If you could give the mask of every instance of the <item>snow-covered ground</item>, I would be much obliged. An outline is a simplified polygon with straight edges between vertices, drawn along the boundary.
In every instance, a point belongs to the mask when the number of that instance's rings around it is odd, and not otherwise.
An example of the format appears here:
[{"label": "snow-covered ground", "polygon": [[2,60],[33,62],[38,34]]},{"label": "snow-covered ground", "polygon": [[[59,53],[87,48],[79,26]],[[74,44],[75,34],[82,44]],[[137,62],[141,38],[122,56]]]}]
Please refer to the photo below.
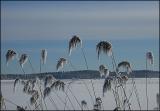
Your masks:
[{"label": "snow-covered ground", "polygon": [[[30,108],[34,109],[34,106],[28,105],[31,96],[27,95],[28,94],[23,93],[22,89],[22,85],[17,85],[16,90],[17,91],[13,92],[13,87],[14,81],[12,80],[1,80],[1,87],[2,95],[7,99],[20,106],[24,106],[23,107],[27,106],[27,109],[31,109]],[[103,98],[103,96],[102,89],[104,81],[104,79],[96,79],[98,80],[93,80],[96,96],[97,97],[101,97],[103,102],[103,108],[107,110],[113,110],[116,106],[114,99],[114,97],[112,91],[106,92],[104,96]],[[72,92],[76,97],[79,102],[81,103],[82,100],[85,100],[87,103],[87,107],[84,109],[90,108],[88,109],[93,109],[93,104],[91,100],[92,100],[85,86],[81,80],[77,80],[71,84],[70,87],[70,88]],[[50,95],[50,96],[45,99],[47,107],[47,110],[53,110],[55,109],[64,110],[64,106],[65,96],[64,92],[60,91],[53,91]],[[148,89],[149,105],[149,109],[152,110],[156,107],[157,107],[156,96],[157,93],[159,93],[159,79],[157,78],[151,78],[153,79],[148,79]],[[145,83],[145,79],[135,79],[136,83],[137,91],[138,89],[138,94],[141,105],[142,110],[145,110],[146,108],[146,102]],[[138,110],[139,110],[139,108],[135,94],[134,92],[130,99],[131,105],[131,109]],[[72,93],[68,91],[68,94],[73,104],[75,109],[80,110],[80,106],[77,103],[74,97],[70,94]],[[127,81],[126,88],[127,96],[129,96],[132,88],[131,80],[130,79]],[[16,106],[11,103],[7,101],[5,101],[6,107],[8,110],[15,109],[16,109]],[[87,85],[88,86],[93,98],[94,98],[94,95],[92,87],[90,80],[84,80]],[[67,105],[66,109],[73,109],[71,104],[67,98]],[[61,80],[63,81],[66,83],[67,83],[72,80]],[[54,101],[57,107],[57,109],[54,104],[53,106],[53,101]],[[66,91],[67,87],[67,85],[65,88]],[[42,107],[45,109],[45,106]],[[52,98],[53,100],[50,99]]]}]

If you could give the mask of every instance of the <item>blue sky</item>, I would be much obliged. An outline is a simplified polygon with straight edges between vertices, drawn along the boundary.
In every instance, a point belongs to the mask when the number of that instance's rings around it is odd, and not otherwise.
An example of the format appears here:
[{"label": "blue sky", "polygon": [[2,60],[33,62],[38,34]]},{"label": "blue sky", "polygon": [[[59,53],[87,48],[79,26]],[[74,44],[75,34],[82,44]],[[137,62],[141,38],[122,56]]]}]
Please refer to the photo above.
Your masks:
[{"label": "blue sky", "polygon": [[[96,43],[101,40],[105,40],[113,42],[116,52],[118,60],[127,59],[131,60],[135,64],[140,64],[138,65],[134,65],[134,69],[144,69],[144,65],[139,65],[144,63],[143,59],[142,61],[145,52],[149,50],[153,51],[155,56],[155,69],[158,70],[159,59],[159,55],[158,51],[159,43],[159,10],[158,1],[94,1],[75,1],[77,2],[69,1],[20,1],[2,1],[1,4],[1,28],[2,50],[2,55],[5,54],[7,49],[10,48],[18,49],[21,53],[24,52],[31,54],[34,59],[32,64],[37,64],[35,67],[38,65],[36,58],[38,55],[41,48],[46,48],[49,54],[53,54],[53,56],[48,54],[48,59],[49,63],[45,66],[47,71],[55,71],[55,65],[58,58],[62,56],[68,57],[66,53],[68,51],[67,46],[68,40],[74,35],[78,35],[84,41],[85,49],[88,54],[89,62],[92,70],[98,67],[96,58],[95,48]],[[83,60],[81,57],[80,52],[77,56],[73,55],[73,60],[78,67],[81,67],[78,69],[85,69],[81,63]],[[134,51],[132,50],[137,50],[138,54],[132,58]],[[8,72],[21,72],[12,68],[13,70],[10,71],[6,69]],[[2,56],[2,67],[5,67],[4,63],[6,63]],[[14,63],[13,67],[17,67]],[[126,52],[122,50],[125,48]],[[95,55],[93,58],[92,54]],[[76,50],[75,53],[78,53]]]}]

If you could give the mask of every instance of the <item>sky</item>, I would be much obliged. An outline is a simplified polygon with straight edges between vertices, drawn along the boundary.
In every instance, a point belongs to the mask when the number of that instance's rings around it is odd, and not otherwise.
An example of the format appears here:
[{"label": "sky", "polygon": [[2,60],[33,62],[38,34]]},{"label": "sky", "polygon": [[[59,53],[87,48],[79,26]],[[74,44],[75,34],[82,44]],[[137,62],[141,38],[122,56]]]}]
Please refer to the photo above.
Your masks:
[{"label": "sky", "polygon": [[[78,35],[83,41],[87,57],[89,58],[88,61],[91,69],[96,69],[100,63],[97,61],[95,47],[98,42],[102,40],[106,40],[112,42],[116,51],[115,53],[118,55],[117,60],[127,59],[133,62],[135,69],[144,69],[144,61],[143,59],[146,51],[153,51],[155,58],[155,69],[158,70],[159,64],[159,8],[158,1],[1,1],[1,38],[2,42],[1,46],[2,51],[1,58],[2,72],[10,73],[15,72],[20,73],[20,71],[16,65],[16,61],[13,61],[13,67],[7,69],[5,65],[5,54],[8,48],[12,48],[16,50],[21,53],[28,53],[33,59],[33,64],[37,64],[35,67],[36,71],[38,71],[38,60],[37,56],[42,48],[46,48],[48,51],[48,59],[49,63],[45,66],[47,71],[56,71],[55,68],[56,62],[59,57],[63,56],[67,57],[68,46],[68,42],[70,38],[74,35]],[[74,52],[72,57],[79,69],[85,69],[82,64],[83,59],[81,56],[80,50]],[[105,63],[105,59],[109,61],[108,57],[105,57],[100,61]],[[28,72],[29,68],[25,68]],[[134,56],[132,56],[136,53],[139,53]],[[67,68],[63,69],[67,71]]]}]

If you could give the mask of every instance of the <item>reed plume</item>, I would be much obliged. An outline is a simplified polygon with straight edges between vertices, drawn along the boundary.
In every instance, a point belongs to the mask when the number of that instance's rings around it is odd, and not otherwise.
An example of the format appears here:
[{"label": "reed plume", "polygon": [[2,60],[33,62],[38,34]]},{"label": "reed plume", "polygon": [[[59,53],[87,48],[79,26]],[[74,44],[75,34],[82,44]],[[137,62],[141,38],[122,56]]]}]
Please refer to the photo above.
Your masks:
[{"label": "reed plume", "polygon": [[23,69],[23,65],[28,61],[28,57],[27,54],[22,54],[19,60],[20,65]]},{"label": "reed plume", "polygon": [[54,82],[53,82],[51,86],[50,87],[52,90],[54,88],[56,90],[60,90],[64,91],[65,85],[65,83],[59,80],[58,80]]},{"label": "reed plume", "polygon": [[60,58],[57,63],[56,68],[58,72],[60,68],[64,68],[63,67],[67,62],[68,61],[64,58]]},{"label": "reed plume", "polygon": [[132,72],[132,71],[130,63],[127,61],[123,61],[119,63],[118,66],[118,71],[121,67],[125,69],[126,69],[128,75],[129,74]]},{"label": "reed plume", "polygon": [[47,50],[46,49],[42,49],[41,52],[41,56],[42,64],[45,64],[46,63],[47,55]]},{"label": "reed plume", "polygon": [[104,75],[106,79],[109,75],[109,70],[105,68],[104,71]]},{"label": "reed plume", "polygon": [[43,96],[45,100],[45,98],[51,93],[51,88],[50,87],[46,87],[44,90],[43,94],[45,95]]},{"label": "reed plume", "polygon": [[122,75],[121,78],[123,83],[126,83],[128,81],[128,77],[126,75]]},{"label": "reed plume", "polygon": [[81,104],[82,107],[86,107],[87,105],[87,103],[84,99],[83,101],[82,99]]},{"label": "reed plume", "polygon": [[151,52],[147,52],[146,55],[146,59],[150,62],[148,63],[153,64],[153,58],[154,60],[153,53]]},{"label": "reed plume", "polygon": [[8,62],[12,60],[13,60],[16,55],[16,52],[14,50],[10,49],[9,49],[6,54],[6,63],[8,67]]},{"label": "reed plume", "polygon": [[122,109],[120,107],[116,107],[113,111],[120,111]]},{"label": "reed plume", "polygon": [[84,100],[82,100],[81,103],[82,110],[87,107],[88,109],[87,105],[87,102]]},{"label": "reed plume", "polygon": [[82,47],[82,42],[80,38],[77,36],[75,35],[70,39],[69,44],[69,55],[71,55],[72,50],[78,46],[79,43]]},{"label": "reed plume", "polygon": [[111,81],[114,80],[110,77],[109,77],[105,78],[105,79],[103,87],[103,96],[105,92],[111,90]]},{"label": "reed plume", "polygon": [[51,75],[47,75],[45,78],[44,83],[44,87],[48,86],[46,85],[48,84],[52,84],[52,80],[53,81],[57,80]]},{"label": "reed plume", "polygon": [[[147,52],[146,55],[146,71],[148,70],[148,66],[147,62],[149,62],[149,64],[153,65],[153,56],[152,52]],[[148,85],[147,87],[148,81],[147,83],[148,76],[147,71],[146,73],[146,94],[147,108],[148,111],[148,104],[149,100],[148,95]]]},{"label": "reed plume", "polygon": [[34,89],[36,81],[35,83],[35,80],[28,80],[26,82],[24,81],[23,85],[24,83],[23,91],[24,93],[29,94],[30,94],[33,89]]},{"label": "reed plume", "polygon": [[110,77],[109,77],[105,78],[105,79],[103,87],[103,95],[104,97],[104,93],[107,91],[111,90],[111,81],[114,80]]},{"label": "reed plume", "polygon": [[107,76],[109,76],[109,70],[105,68],[105,66],[104,65],[100,65],[99,68],[99,70],[101,77],[104,75],[106,79]]},{"label": "reed plume", "polygon": [[19,106],[17,106],[17,111],[25,111],[25,109],[23,107]]},{"label": "reed plume", "polygon": [[20,82],[20,79],[18,77],[16,80],[15,78],[14,85],[13,91],[15,92],[15,88],[18,82]]},{"label": "reed plume", "polygon": [[99,97],[96,98],[96,103],[102,103],[102,99]]},{"label": "reed plume", "polygon": [[30,103],[31,105],[36,104],[37,99],[38,101],[39,96],[38,91],[32,95],[30,99]]},{"label": "reed plume", "polygon": [[103,51],[103,53],[108,55],[109,56],[113,55],[112,54],[112,47],[111,43],[110,43],[106,41],[102,41],[100,42],[96,45],[96,49],[98,54],[98,60],[99,58],[100,53],[102,53]]},{"label": "reed plume", "polygon": [[100,65],[99,67],[99,71],[102,78],[102,75],[104,75],[105,66],[104,65]]}]

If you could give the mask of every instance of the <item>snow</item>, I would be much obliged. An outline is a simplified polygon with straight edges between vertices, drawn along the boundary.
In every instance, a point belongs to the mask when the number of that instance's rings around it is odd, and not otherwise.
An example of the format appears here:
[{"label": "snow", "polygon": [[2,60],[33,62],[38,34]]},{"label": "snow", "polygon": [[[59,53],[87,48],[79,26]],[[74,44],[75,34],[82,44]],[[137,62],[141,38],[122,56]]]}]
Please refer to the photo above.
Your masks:
[{"label": "snow", "polygon": [[[34,109],[34,106],[28,105],[30,101],[29,100],[31,96],[24,93],[23,94],[22,88],[23,90],[22,85],[18,84],[14,93],[13,91],[13,87],[14,81],[12,80],[1,80],[1,88],[2,94],[5,99],[9,100],[18,105],[23,107],[27,106],[27,109],[30,109],[29,106],[33,109]],[[113,110],[116,106],[114,99],[114,97],[112,91],[109,91],[105,93],[104,98],[103,96],[102,89],[104,81],[104,79],[94,79],[96,80],[92,80],[94,84],[93,84],[95,92],[96,97],[101,97],[103,102],[102,110],[103,108],[106,110]],[[82,80],[77,80],[71,84],[70,87],[70,88],[72,92],[80,103],[81,103],[82,100],[85,100],[87,102],[87,106],[89,109],[93,109],[93,104],[91,100],[92,100],[85,86],[82,81]],[[64,110],[64,103],[62,102],[63,101],[65,101],[65,93],[61,91],[52,91],[48,98],[47,96],[45,100],[47,106],[47,110],[56,110],[55,106],[53,104],[50,100],[49,97],[53,99],[57,107],[57,109],[62,110]],[[149,110],[153,110],[157,105],[156,98],[156,94],[159,93],[159,79],[157,78],[151,78],[153,79],[148,79],[148,88],[149,106]],[[135,79],[137,90],[138,90],[138,94],[140,101],[142,110],[146,110],[146,100],[145,83],[145,79],[141,78],[137,78]],[[135,94],[134,92],[130,100],[131,105],[131,109],[138,110],[139,110],[139,108]],[[76,110],[80,110],[81,109],[74,97],[68,89],[68,94],[72,102],[74,107]],[[127,98],[129,96],[132,88],[131,80],[130,78],[127,82],[126,87]],[[85,82],[89,89],[93,98],[94,98],[94,95],[91,83],[89,79],[85,80],[83,80]],[[7,101],[5,101],[7,111],[8,110],[15,110],[16,108],[16,106]],[[65,109],[71,110],[73,109],[68,99],[67,100],[67,106]],[[61,80],[64,81],[66,83],[68,83],[73,80]],[[65,88],[66,91],[68,85],[66,85]],[[43,109],[45,109],[45,107],[43,104]],[[86,109],[87,111],[87,108],[83,108]]]}]

